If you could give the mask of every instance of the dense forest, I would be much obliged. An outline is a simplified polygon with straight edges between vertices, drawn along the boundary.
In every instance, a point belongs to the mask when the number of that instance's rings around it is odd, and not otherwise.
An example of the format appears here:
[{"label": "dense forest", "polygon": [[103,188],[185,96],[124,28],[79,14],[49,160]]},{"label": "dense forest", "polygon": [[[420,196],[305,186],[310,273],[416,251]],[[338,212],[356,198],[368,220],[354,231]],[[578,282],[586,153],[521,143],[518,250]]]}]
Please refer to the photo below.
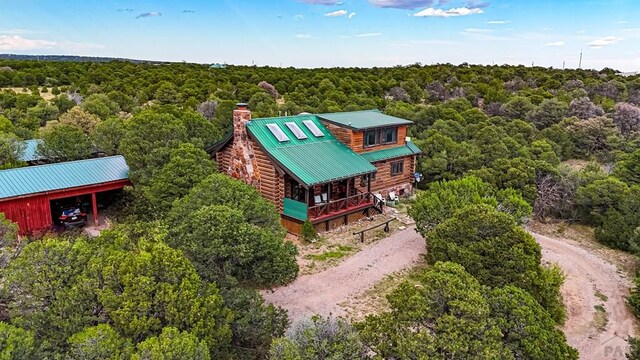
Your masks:
[{"label": "dense forest", "polygon": [[[125,156],[134,187],[127,189],[115,212],[117,224],[94,240],[78,234],[39,234],[17,241],[17,227],[0,216],[0,357],[10,359],[38,358],[109,359],[368,359],[462,358],[467,359],[577,359],[577,355],[556,327],[565,317],[560,290],[563,278],[560,268],[541,265],[541,248],[521,226],[530,217],[546,220],[560,219],[594,227],[597,240],[610,247],[637,253],[640,247],[640,76],[624,77],[612,70],[564,70],[517,66],[438,65],[364,69],[356,68],[306,69],[231,66],[221,69],[192,64],[151,64],[116,61],[101,63],[0,60],[0,139],[0,168],[20,167],[21,139],[42,139],[37,152],[51,161],[77,160],[103,154]],[[424,179],[409,211],[427,242],[429,267],[419,277],[419,284],[402,284],[389,295],[390,311],[353,324],[339,318],[316,317],[290,327],[286,311],[265,303],[257,290],[288,283],[297,277],[296,246],[286,240],[276,209],[252,188],[220,174],[204,149],[228,132],[236,102],[247,102],[255,117],[375,109],[414,121],[409,134],[424,153],[417,166]],[[640,315],[640,292],[634,291],[628,303]],[[588,160],[587,166],[570,166],[566,160]],[[640,350],[633,345],[631,358],[638,358]]]}]

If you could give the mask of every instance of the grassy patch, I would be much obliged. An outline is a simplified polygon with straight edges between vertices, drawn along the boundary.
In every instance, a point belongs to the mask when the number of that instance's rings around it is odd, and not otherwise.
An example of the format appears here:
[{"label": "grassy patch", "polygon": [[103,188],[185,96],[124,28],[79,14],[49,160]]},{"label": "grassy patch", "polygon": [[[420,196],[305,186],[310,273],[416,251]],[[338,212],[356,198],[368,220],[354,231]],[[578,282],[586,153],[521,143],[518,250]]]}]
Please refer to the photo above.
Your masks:
[{"label": "grassy patch", "polygon": [[339,259],[349,254],[352,248],[347,246],[339,246],[337,250],[332,250],[319,254],[308,254],[303,257],[306,259],[311,260],[322,261],[326,261],[332,259]]},{"label": "grassy patch", "polygon": [[343,245],[339,245],[337,250],[339,251],[346,252],[350,252],[354,250],[355,249],[351,246]]},{"label": "grassy patch", "polygon": [[594,296],[598,297],[601,300],[606,302],[608,300],[608,296],[607,296],[599,291],[600,290],[596,290],[596,293],[595,291]]},{"label": "grassy patch", "polygon": [[608,319],[606,311],[603,305],[601,304],[594,306],[594,307],[596,311],[594,315],[594,326],[600,331],[604,331],[608,322]]}]

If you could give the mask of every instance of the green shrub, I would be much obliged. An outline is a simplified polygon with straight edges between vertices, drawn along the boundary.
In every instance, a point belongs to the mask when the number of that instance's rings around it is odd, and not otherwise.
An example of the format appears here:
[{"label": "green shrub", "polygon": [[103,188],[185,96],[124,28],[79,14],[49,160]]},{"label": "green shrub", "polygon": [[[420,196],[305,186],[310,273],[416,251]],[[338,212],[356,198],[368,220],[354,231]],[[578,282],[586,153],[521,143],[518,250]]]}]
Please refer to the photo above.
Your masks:
[{"label": "green shrub", "polygon": [[316,240],[318,236],[315,228],[311,222],[307,219],[302,225],[301,230],[300,237],[303,241],[308,242],[312,242]]}]

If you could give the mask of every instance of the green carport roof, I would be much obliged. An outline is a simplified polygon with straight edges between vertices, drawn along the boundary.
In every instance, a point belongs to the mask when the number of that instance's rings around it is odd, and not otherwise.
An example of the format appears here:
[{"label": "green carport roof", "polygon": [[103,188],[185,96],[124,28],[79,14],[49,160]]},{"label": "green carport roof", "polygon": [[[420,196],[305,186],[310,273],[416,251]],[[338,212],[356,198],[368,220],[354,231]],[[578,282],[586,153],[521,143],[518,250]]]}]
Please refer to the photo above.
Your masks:
[{"label": "green carport roof", "polygon": [[368,161],[373,162],[385,160],[404,156],[422,154],[421,150],[411,141],[407,141],[405,145],[374,151],[359,154]]},{"label": "green carport roof", "polygon": [[113,156],[101,158],[58,163],[45,165],[24,167],[0,171],[0,199],[9,198],[50,191],[104,183],[128,179],[129,169],[123,156]]},{"label": "green carport roof", "polygon": [[[261,146],[270,156],[276,162],[293,177],[306,186],[311,186],[375,172],[376,168],[369,162],[339,141],[324,127],[316,116],[307,114],[295,116],[255,119],[247,124],[248,131]],[[268,124],[276,124],[289,139],[286,141],[278,141],[268,128]],[[295,123],[306,137],[305,139],[299,139],[284,123]],[[317,137],[305,126],[304,121],[312,121],[324,136]]]},{"label": "green carport roof", "polygon": [[360,111],[335,113],[317,114],[318,117],[329,122],[356,130],[363,130],[373,128],[378,128],[388,126],[410,125],[414,123],[408,120],[383,114],[378,110],[368,110],[364,111]]}]

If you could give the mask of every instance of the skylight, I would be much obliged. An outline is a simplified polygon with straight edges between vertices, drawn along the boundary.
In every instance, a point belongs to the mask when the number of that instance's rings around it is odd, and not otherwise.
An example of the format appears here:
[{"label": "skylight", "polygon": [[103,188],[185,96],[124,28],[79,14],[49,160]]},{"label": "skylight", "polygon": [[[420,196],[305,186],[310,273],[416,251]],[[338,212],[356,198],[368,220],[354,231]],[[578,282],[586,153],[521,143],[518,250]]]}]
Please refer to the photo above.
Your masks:
[{"label": "skylight", "polygon": [[295,135],[297,139],[301,140],[309,138],[307,136],[300,128],[296,123],[292,122],[286,122],[285,124],[289,129]]},{"label": "skylight", "polygon": [[314,136],[318,137],[322,137],[325,135],[324,134],[317,126],[313,121],[309,120],[305,120],[304,122],[303,120],[304,125],[312,132]]},{"label": "skylight", "polygon": [[283,142],[291,140],[288,137],[277,124],[273,123],[270,124],[267,124],[267,127],[276,138],[279,142]]}]

